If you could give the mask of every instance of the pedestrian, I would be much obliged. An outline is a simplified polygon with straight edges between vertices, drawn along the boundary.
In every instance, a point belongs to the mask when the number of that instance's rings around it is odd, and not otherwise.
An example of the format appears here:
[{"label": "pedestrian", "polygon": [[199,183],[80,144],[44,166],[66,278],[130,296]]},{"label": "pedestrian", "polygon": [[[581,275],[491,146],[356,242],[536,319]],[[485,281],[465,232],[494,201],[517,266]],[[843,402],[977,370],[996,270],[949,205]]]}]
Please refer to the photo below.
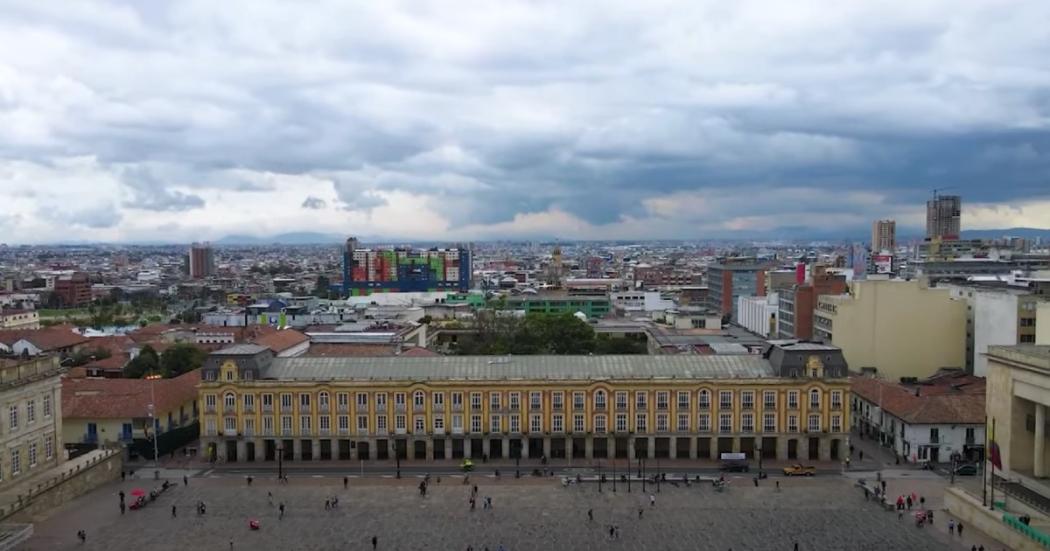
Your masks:
[{"label": "pedestrian", "polygon": [[925,498],[922,496],[921,495],[919,499],[920,503],[920,508],[925,508]]},{"label": "pedestrian", "polygon": [[859,458],[862,462],[864,459],[864,454],[863,450],[859,450]]},{"label": "pedestrian", "polygon": [[126,506],[124,502],[122,500],[119,505],[120,511],[121,511],[121,515],[124,515]]},{"label": "pedestrian", "polygon": [[118,492],[119,497],[119,501],[122,503],[124,503],[125,499],[125,494],[123,490],[122,490]]},{"label": "pedestrian", "polygon": [[949,532],[950,535],[954,535],[955,523],[953,519],[951,519],[948,524],[948,528]]},{"label": "pedestrian", "polygon": [[650,494],[649,497],[650,506],[653,507],[655,506],[655,496],[654,494]]},{"label": "pedestrian", "polygon": [[377,542],[378,544],[377,536],[374,535],[371,540],[373,550],[376,550],[377,548]]},{"label": "pedestrian", "polygon": [[753,476],[753,483],[755,487],[758,487],[759,485],[758,477],[757,474],[754,478]]},{"label": "pedestrian", "polygon": [[343,477],[343,483],[344,489],[345,491],[348,487],[348,477],[346,476]]},{"label": "pedestrian", "polygon": [[326,499],[324,505],[325,511],[330,510],[330,500],[328,499]]},{"label": "pedestrian", "polygon": [[121,474],[122,482],[126,480],[126,471],[122,470]]},{"label": "pedestrian", "polygon": [[901,521],[903,517],[903,511],[899,509],[898,510],[898,521]]},{"label": "pedestrian", "polygon": [[642,519],[644,511],[644,509],[643,508],[639,508],[638,511],[638,518],[641,519]]},{"label": "pedestrian", "polygon": [[229,549],[232,551],[234,546],[234,543],[231,539],[229,542]]},{"label": "pedestrian", "polygon": [[614,539],[619,539],[620,537],[620,532],[619,527],[618,525],[614,525]]},{"label": "pedestrian", "polygon": [[176,507],[176,505],[172,505],[171,509],[172,517],[172,518],[176,518],[177,514]]},{"label": "pedestrian", "polygon": [[884,480],[881,481],[882,493],[885,494],[887,482]]},{"label": "pedestrian", "polygon": [[798,542],[794,542],[793,551],[799,551],[799,546]]},{"label": "pedestrian", "polygon": [[594,519],[593,516],[593,509],[589,509],[587,513],[589,522],[590,520],[592,523]]},{"label": "pedestrian", "polygon": [[185,474],[183,477],[184,486],[188,486],[188,478]]},{"label": "pedestrian", "polygon": [[613,539],[614,535],[614,529],[613,525],[609,525],[609,538],[610,540]]},{"label": "pedestrian", "polygon": [[851,459],[850,457],[846,457],[845,460],[845,466],[846,470],[848,470],[850,466]]},{"label": "pedestrian", "polygon": [[913,501],[911,496],[910,495],[906,497],[906,500],[907,510],[911,511],[910,510],[912,509]]},{"label": "pedestrian", "polygon": [[82,530],[78,530],[77,535],[78,538],[82,544],[87,542],[86,541],[86,533],[85,531],[81,529]]},{"label": "pedestrian", "polygon": [[268,491],[267,493],[268,499],[268,503],[271,508],[273,505],[273,497],[272,492]]},{"label": "pedestrian", "polygon": [[253,477],[252,476],[248,476],[247,479],[247,484],[249,487],[251,486],[253,481]]},{"label": "pedestrian", "polygon": [[977,551],[977,547],[975,544],[971,546],[971,551]]},{"label": "pedestrian", "polygon": [[472,489],[472,493],[476,496],[478,492],[478,486],[475,484]]},{"label": "pedestrian", "polygon": [[279,503],[279,520],[283,519],[283,517],[285,513],[285,506],[283,502]]},{"label": "pedestrian", "polygon": [[983,544],[978,546],[978,551],[984,551],[984,547]]},{"label": "pedestrian", "polygon": [[775,480],[776,487],[776,491],[779,492],[780,490],[780,482],[778,479],[776,482]]},{"label": "pedestrian", "polygon": [[957,531],[959,536],[962,537],[963,533],[963,525],[961,521],[957,523]]},{"label": "pedestrian", "polygon": [[492,498],[487,496],[485,499],[486,499],[487,508],[491,510],[493,506],[492,503]]},{"label": "pedestrian", "polygon": [[850,444],[849,447],[849,454],[852,456],[854,452],[854,445]]}]

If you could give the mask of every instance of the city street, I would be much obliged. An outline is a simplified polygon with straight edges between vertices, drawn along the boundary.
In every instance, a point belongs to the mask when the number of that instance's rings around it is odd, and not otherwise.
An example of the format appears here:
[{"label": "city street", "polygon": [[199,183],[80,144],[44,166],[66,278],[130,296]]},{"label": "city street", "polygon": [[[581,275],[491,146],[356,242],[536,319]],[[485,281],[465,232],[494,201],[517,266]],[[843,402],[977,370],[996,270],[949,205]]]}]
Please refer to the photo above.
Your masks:
[{"label": "city street", "polygon": [[[31,550],[92,549],[229,549],[268,549],[323,550],[370,548],[372,535],[378,537],[379,549],[421,550],[496,549],[502,544],[507,550],[608,548],[685,550],[708,549],[786,550],[797,541],[801,550],[928,550],[969,549],[969,545],[952,547],[945,533],[916,526],[865,501],[850,479],[838,476],[762,481],[757,489],[749,475],[729,476],[729,489],[719,493],[709,484],[662,484],[658,493],[649,485],[646,494],[634,483],[629,494],[625,485],[594,484],[562,486],[560,481],[529,477],[523,479],[474,477],[465,485],[461,476],[434,476],[425,499],[418,494],[419,478],[352,478],[344,491],[341,478],[295,475],[288,484],[278,484],[273,477],[256,479],[250,487],[243,478],[190,478],[188,488],[180,483],[142,510],[119,515],[117,491],[150,486],[154,481],[134,480],[113,484],[75,501],[36,527],[36,535],[22,548]],[[473,512],[468,503],[472,484],[479,484],[479,500]],[[325,499],[339,497],[339,508],[326,512]],[[198,516],[193,509],[199,500],[207,505],[206,515]],[[81,545],[74,535],[79,528],[87,531],[87,542]],[[618,525],[620,538],[609,541],[608,527]],[[258,532],[247,528],[250,519],[261,521]],[[287,505],[285,519],[279,519],[279,503]],[[483,508],[482,499],[492,497],[492,510]],[[587,510],[593,510],[594,522],[587,520]],[[273,506],[268,503],[267,492],[273,492]],[[656,506],[649,505],[649,495],[654,495]],[[172,506],[177,506],[177,517],[172,518]]]}]

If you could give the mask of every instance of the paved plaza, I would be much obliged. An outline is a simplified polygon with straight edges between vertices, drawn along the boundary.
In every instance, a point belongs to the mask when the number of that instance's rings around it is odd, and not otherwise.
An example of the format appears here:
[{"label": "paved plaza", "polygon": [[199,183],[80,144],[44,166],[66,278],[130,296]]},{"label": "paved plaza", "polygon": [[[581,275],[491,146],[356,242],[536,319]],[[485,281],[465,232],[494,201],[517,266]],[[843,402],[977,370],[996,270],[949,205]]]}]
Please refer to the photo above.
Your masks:
[{"label": "paved plaza", "polygon": [[[788,550],[798,541],[800,550],[915,550],[934,551],[952,549],[944,535],[882,511],[863,499],[850,481],[836,476],[782,481],[779,493],[771,480],[756,489],[749,478],[734,478],[728,491],[719,493],[708,484],[675,487],[664,483],[653,507],[636,483],[629,494],[621,483],[614,494],[608,483],[599,494],[595,485],[563,487],[556,479],[495,480],[489,477],[473,477],[470,482],[479,484],[479,500],[475,511],[469,509],[470,486],[455,477],[432,482],[426,498],[419,497],[418,479],[351,479],[349,489],[344,491],[341,478],[292,478],[290,484],[278,484],[272,478],[257,480],[250,487],[241,479],[190,478],[188,488],[179,484],[143,510],[119,514],[117,491],[150,485],[132,481],[116,483],[72,502],[52,517],[36,525],[36,534],[22,549],[45,550],[78,549],[223,550],[251,550],[329,550],[370,549],[373,534],[380,550],[465,550],[469,544],[476,550],[505,548],[509,551],[575,549],[674,550]],[[325,511],[325,499],[333,495],[339,498],[338,510]],[[202,517],[195,514],[194,504],[204,500],[208,512]],[[619,526],[620,539],[609,541],[608,526]],[[75,539],[79,528],[88,531],[85,545]],[[247,521],[258,518],[262,529],[251,532]],[[286,504],[286,518],[278,520],[278,502]],[[481,501],[491,496],[494,508],[485,510]],[[587,509],[593,509],[594,522],[587,521]],[[274,506],[268,504],[267,491],[274,494]],[[177,518],[171,518],[171,505],[177,506]]]}]

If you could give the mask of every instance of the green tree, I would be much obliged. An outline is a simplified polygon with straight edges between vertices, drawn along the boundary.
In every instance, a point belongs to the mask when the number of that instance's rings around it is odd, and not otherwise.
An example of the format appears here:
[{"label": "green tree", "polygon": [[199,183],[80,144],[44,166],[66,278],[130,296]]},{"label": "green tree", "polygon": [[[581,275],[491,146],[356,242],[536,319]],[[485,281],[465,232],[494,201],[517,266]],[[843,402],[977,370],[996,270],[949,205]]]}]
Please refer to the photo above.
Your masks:
[{"label": "green tree", "polygon": [[157,353],[153,347],[149,345],[145,345],[136,357],[127,364],[124,369],[124,374],[126,378],[142,378],[147,374],[158,371],[160,361]]},{"label": "green tree", "polygon": [[207,355],[205,351],[189,343],[178,343],[164,351],[160,358],[159,365],[161,373],[166,377],[175,377],[198,368],[202,366]]},{"label": "green tree", "polygon": [[319,275],[316,281],[314,289],[312,294],[317,297],[326,299],[329,298],[330,291],[329,287],[330,281],[328,277],[323,275]]},{"label": "green tree", "polygon": [[95,347],[97,348],[81,350],[75,353],[72,357],[72,366],[77,367],[85,365],[90,362],[105,359],[111,357],[111,353],[108,349],[101,347]]}]

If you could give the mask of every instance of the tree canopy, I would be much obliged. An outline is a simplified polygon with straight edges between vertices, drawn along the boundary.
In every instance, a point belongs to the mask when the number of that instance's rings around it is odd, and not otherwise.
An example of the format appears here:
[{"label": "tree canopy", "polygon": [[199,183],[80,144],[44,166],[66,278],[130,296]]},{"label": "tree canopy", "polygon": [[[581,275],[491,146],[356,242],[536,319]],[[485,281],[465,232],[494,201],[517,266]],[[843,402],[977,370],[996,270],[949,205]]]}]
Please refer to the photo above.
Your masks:
[{"label": "tree canopy", "polygon": [[603,334],[596,334],[592,327],[572,314],[530,314],[522,318],[509,315],[502,311],[487,311],[478,317],[477,336],[461,338],[455,351],[462,355],[538,355],[545,354],[560,355],[613,354],[646,354],[645,340],[626,338],[613,338]]}]

